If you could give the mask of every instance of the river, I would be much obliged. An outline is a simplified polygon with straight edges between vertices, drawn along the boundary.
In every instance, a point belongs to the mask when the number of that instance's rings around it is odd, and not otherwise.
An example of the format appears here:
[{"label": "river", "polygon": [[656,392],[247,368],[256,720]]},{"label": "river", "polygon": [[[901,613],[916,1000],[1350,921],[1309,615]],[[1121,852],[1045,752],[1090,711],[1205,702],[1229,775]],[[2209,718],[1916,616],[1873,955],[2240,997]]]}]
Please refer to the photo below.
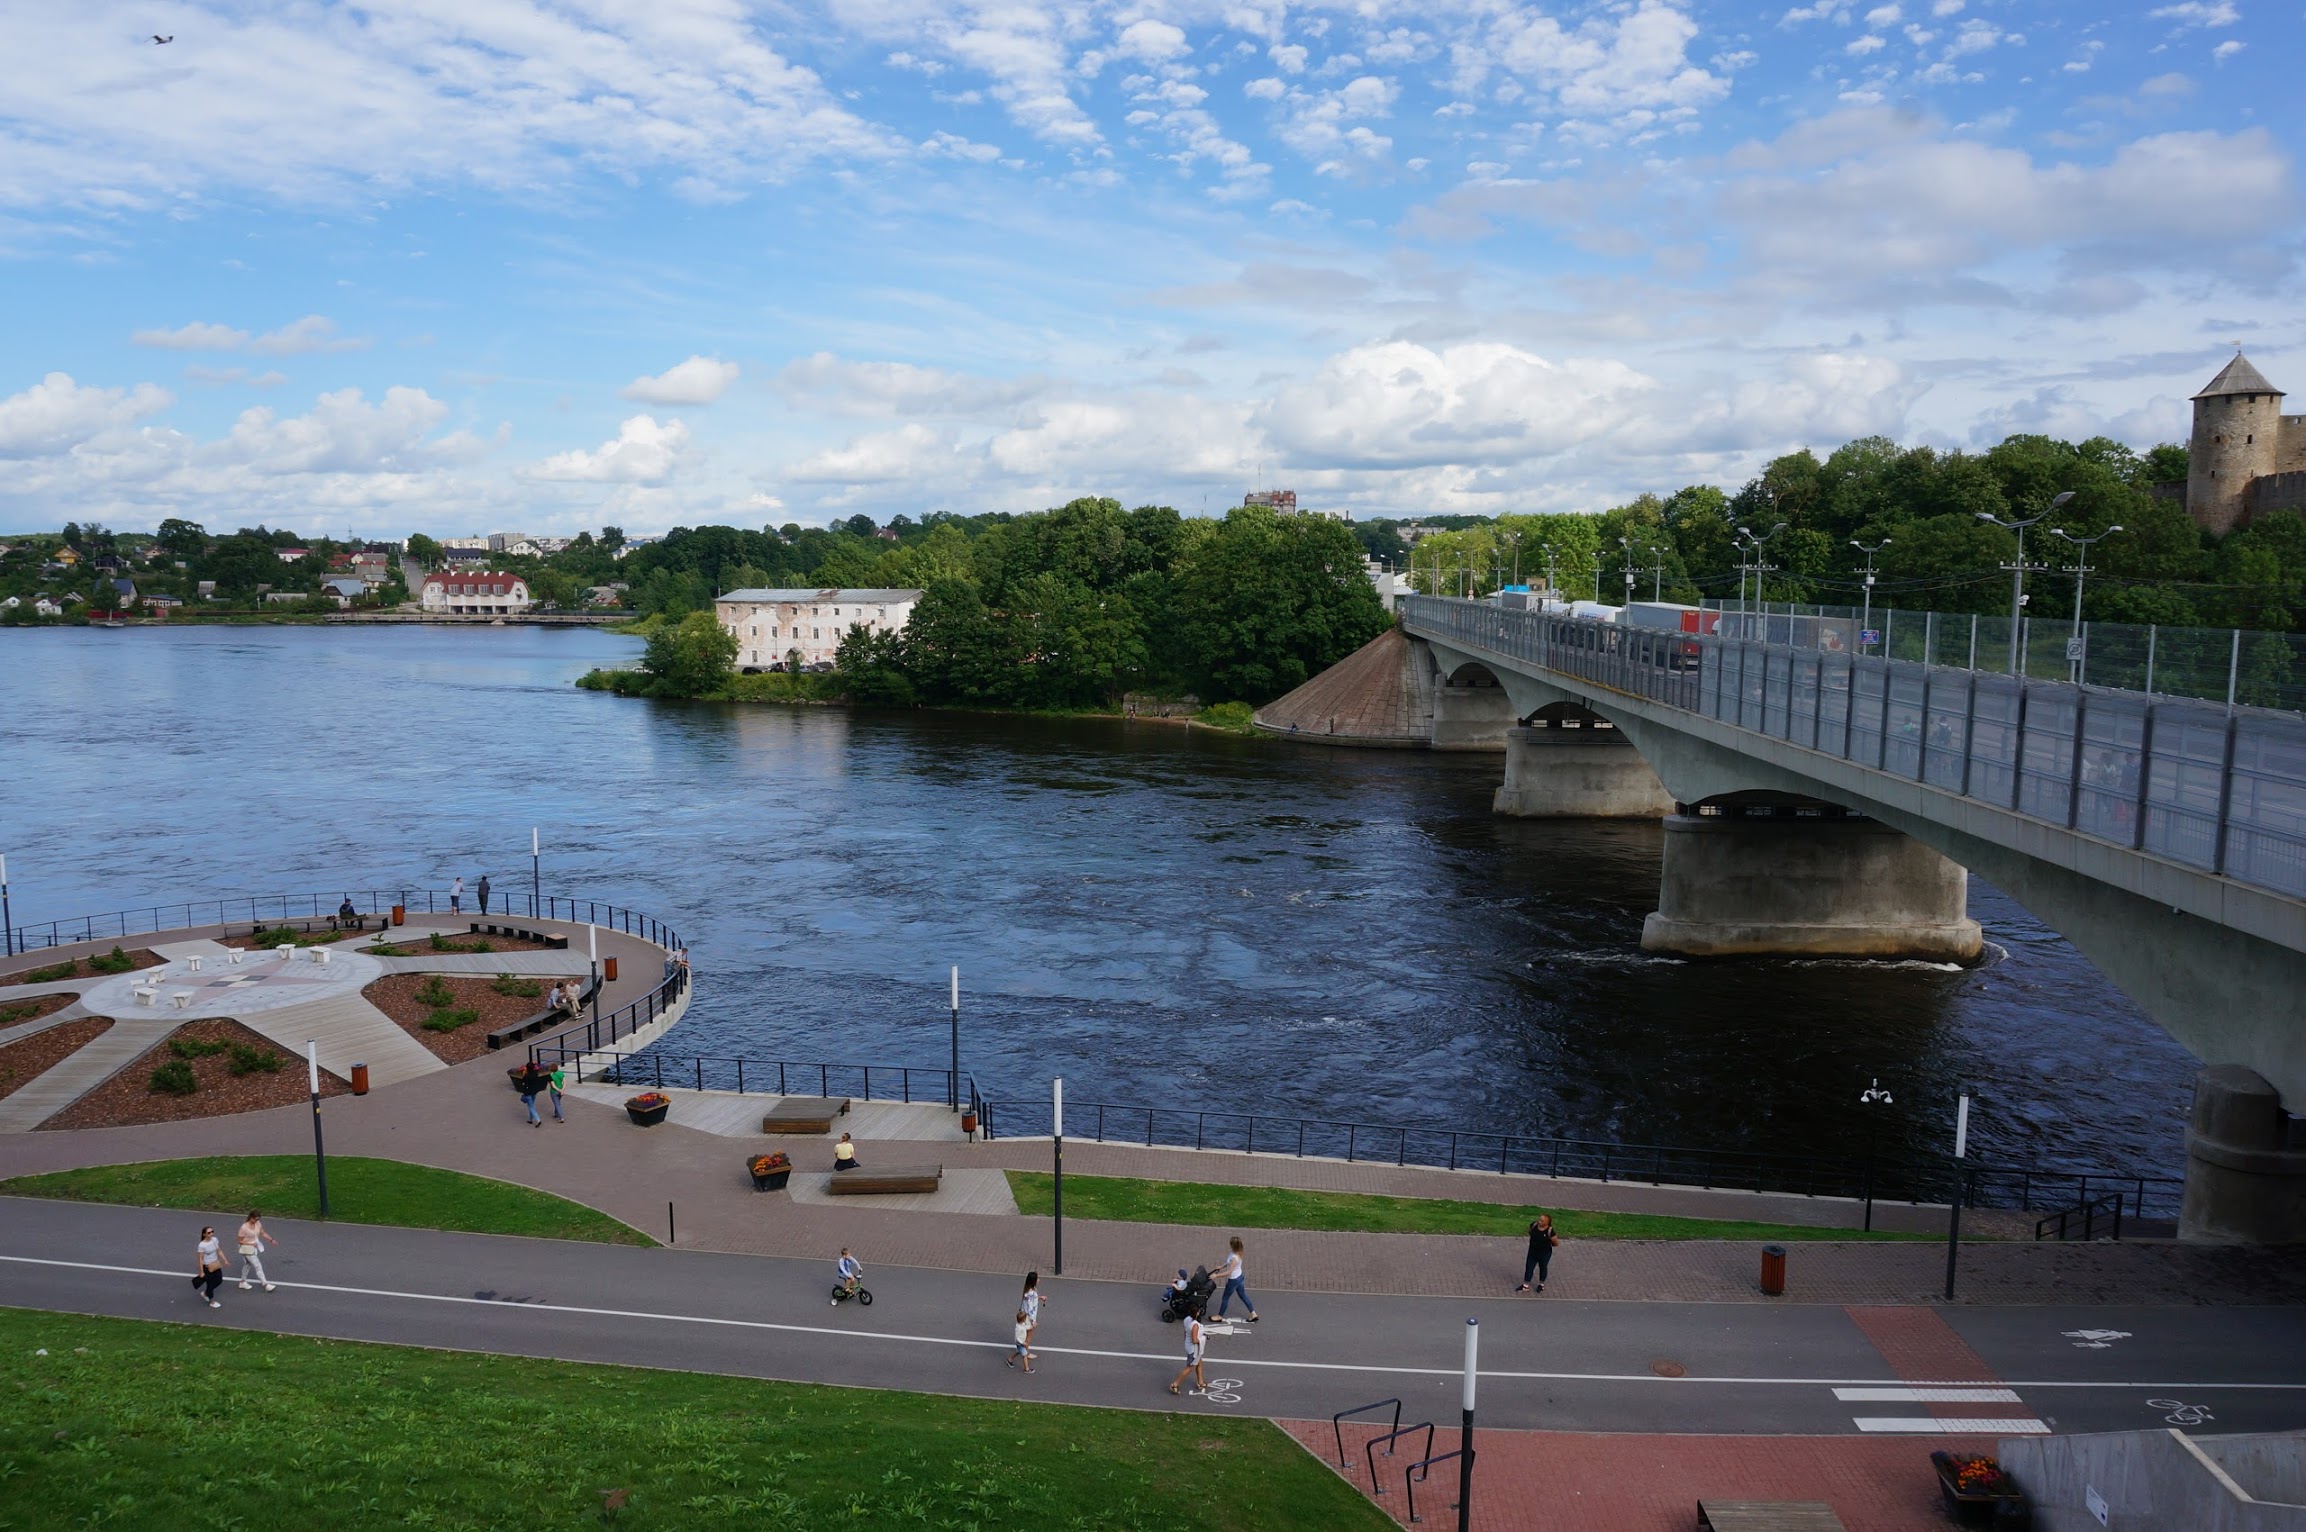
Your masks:
[{"label": "river", "polygon": [[[1856,1154],[1875,1110],[1885,1153],[1943,1153],[1957,1088],[1977,1091],[1972,1140],[1984,1157],[2178,1174],[2193,1062],[2066,943],[1992,888],[1971,883],[1993,960],[1972,970],[1830,962],[1682,963],[1639,952],[1662,837],[1655,825],[1504,821],[1487,813],[1500,758],[1316,749],[1154,723],[639,702],[575,690],[575,675],[634,655],[638,641],[591,630],[190,628],[0,630],[11,698],[0,753],[0,834],[20,923],[165,899],[477,880],[526,889],[530,825],[542,827],[545,889],[610,897],[663,915],[684,931],[701,982],[680,1048],[766,1057],[942,1064],[947,964],[964,971],[964,1063],[996,1099],[1039,1097],[1063,1074],[1069,1099],[1218,1107],[1654,1142]],[[1896,1101],[1869,1110],[1857,1096],[1877,1077]]]}]

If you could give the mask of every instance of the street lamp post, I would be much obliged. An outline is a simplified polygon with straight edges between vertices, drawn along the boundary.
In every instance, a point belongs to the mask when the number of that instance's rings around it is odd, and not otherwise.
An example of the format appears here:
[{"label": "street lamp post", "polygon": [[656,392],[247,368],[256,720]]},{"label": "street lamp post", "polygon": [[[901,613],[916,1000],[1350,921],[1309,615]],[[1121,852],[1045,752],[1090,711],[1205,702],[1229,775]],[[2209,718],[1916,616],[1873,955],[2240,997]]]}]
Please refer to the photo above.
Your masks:
[{"label": "street lamp post", "polygon": [[2013,675],[2020,674],[2022,620],[2024,603],[2023,578],[2028,569],[2024,553],[2025,532],[2052,514],[2073,498],[2074,491],[2063,491],[2054,497],[2045,511],[2031,518],[2020,520],[2007,520],[1985,511],[1976,512],[1977,518],[2015,532],[2017,537],[2017,557],[2014,563],[2003,565],[2013,573],[2009,671]]},{"label": "street lamp post", "polygon": [[[1864,1214],[1863,1229],[1870,1233],[1872,1226],[1874,1191],[1874,1173],[1878,1115],[1869,1109],[1866,1115],[1868,1127],[1864,1182]],[[1860,1096],[1861,1105],[1871,1108],[1876,1105],[1886,1106],[1892,1104],[1891,1092],[1879,1086],[1877,1077]]]},{"label": "street lamp post", "polygon": [[320,1074],[317,1062],[317,1044],[315,1040],[307,1040],[308,1075],[315,1144],[316,1172],[319,1213],[324,1219],[330,1212],[326,1178],[321,1109]]},{"label": "street lamp post", "polygon": [[960,1105],[959,1034],[959,981],[958,968],[955,964],[951,969],[950,1009],[951,1021],[951,1104],[957,1111]]},{"label": "street lamp post", "polygon": [[5,855],[0,853],[0,936],[4,936],[6,955],[13,956],[15,952],[13,940],[12,914],[9,907]]},{"label": "street lamp post", "polygon": [[1052,1086],[1053,1202],[1053,1273],[1062,1276],[1062,1157],[1063,1135],[1062,1106],[1062,1077],[1055,1077]]},{"label": "street lamp post", "polygon": [[1741,561],[1740,610],[1742,636],[1751,636],[1750,612],[1745,593],[1745,576],[1749,569],[1753,574],[1755,600],[1761,597],[1761,574],[1769,567],[1762,562],[1761,553],[1763,545],[1787,529],[1787,522],[1779,521],[1768,532],[1757,535],[1749,527],[1737,527],[1733,540],[1744,539],[1747,558]]},{"label": "street lamp post", "polygon": [[1628,537],[1621,537],[1619,540],[1624,551],[1624,572],[1625,602],[1629,607],[1634,599],[1634,590],[1637,573],[1637,568],[1632,540]]},{"label": "street lamp post", "polygon": [[541,870],[539,831],[532,825],[532,902],[531,919],[541,919]]},{"label": "street lamp post", "polygon": [[1661,601],[1663,558],[1664,547],[1661,545],[1651,551],[1656,561],[1653,566],[1653,602]]},{"label": "street lamp post", "polygon": [[2120,524],[2113,524],[2094,536],[2078,536],[2059,528],[2051,528],[2052,534],[2074,545],[2080,550],[2076,565],[2068,566],[2066,571],[2075,575],[2074,611],[2069,638],[2069,679],[2076,684],[2080,683],[2086,661],[2083,641],[2082,602],[2085,577],[2092,569],[2086,562],[2090,546],[2124,530]]},{"label": "street lamp post", "polygon": [[1558,598],[1558,587],[1556,570],[1557,556],[1555,548],[1549,541],[1540,545],[1546,558],[1547,568],[1547,593],[1549,598]]},{"label": "street lamp post", "polygon": [[1853,539],[1849,545],[1865,554],[1866,564],[1863,579],[1863,600],[1860,633],[1861,654],[1867,646],[1863,635],[1870,629],[1870,604],[1871,592],[1875,582],[1874,561],[1877,554],[1894,540],[1886,536],[1877,543],[1870,546]]},{"label": "street lamp post", "polygon": [[1944,1295],[1948,1303],[1954,1299],[1961,1209],[1963,1197],[1963,1164],[1966,1154],[1967,1131],[1970,1112],[1970,1097],[1965,1093],[1959,1097],[1953,1158],[1954,1164],[1954,1179],[1951,1199]]}]

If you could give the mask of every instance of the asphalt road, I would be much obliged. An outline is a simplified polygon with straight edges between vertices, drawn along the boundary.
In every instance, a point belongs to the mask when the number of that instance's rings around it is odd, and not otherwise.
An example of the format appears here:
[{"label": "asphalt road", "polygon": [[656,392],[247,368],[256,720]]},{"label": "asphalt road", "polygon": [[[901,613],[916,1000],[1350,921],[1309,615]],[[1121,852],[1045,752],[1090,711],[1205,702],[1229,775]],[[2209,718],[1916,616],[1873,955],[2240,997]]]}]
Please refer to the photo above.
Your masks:
[{"label": "asphalt road", "polygon": [[[1211,1326],[1208,1396],[1171,1399],[1165,1386],[1180,1365],[1178,1328],[1158,1321],[1155,1287],[1043,1278],[1048,1301],[1034,1377],[1003,1368],[1018,1279],[938,1270],[872,1268],[874,1306],[829,1304],[830,1263],[269,1219],[283,1246],[265,1260],[279,1291],[242,1293],[229,1281],[214,1312],[191,1291],[192,1246],[204,1221],[229,1234],[240,1217],[0,1198],[0,1304],[454,1349],[965,1395],[1317,1419],[1378,1398],[1402,1397],[1408,1420],[1456,1421],[1466,1320],[1481,1323],[1480,1420],[1489,1426],[1600,1431],[1841,1434],[1928,1420],[1929,1398],[1916,1398],[1838,1305],[1575,1303],[1509,1296],[1474,1302],[1335,1294],[1270,1293],[1259,1325]],[[2100,1431],[2178,1423],[2225,1431],[2306,1428],[2306,1309],[2048,1306],[1946,1309],[1944,1318],[2005,1382],[1978,1402],[2040,1426],[1986,1426],[1990,1430]]]}]

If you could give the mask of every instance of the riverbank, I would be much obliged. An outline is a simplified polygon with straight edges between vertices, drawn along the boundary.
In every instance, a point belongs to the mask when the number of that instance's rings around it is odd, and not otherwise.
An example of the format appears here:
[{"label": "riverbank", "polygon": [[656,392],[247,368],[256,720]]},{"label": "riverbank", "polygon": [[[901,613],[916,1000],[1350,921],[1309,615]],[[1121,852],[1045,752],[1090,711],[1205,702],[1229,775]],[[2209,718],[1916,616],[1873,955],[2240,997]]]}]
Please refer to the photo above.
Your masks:
[{"label": "riverbank", "polygon": [[[782,671],[732,675],[719,687],[697,692],[663,690],[664,683],[641,668],[596,668],[575,679],[575,687],[632,698],[720,703],[755,703],[802,707],[846,707],[858,705],[844,690],[845,680],[836,672],[789,674]],[[1257,734],[1249,703],[1231,702],[1207,706],[1191,716],[1144,713],[1110,708],[1052,709],[1011,709],[916,703],[897,708],[877,703],[878,710],[1015,718],[1109,720],[1199,727],[1244,736]],[[637,627],[609,631],[643,632]]]}]

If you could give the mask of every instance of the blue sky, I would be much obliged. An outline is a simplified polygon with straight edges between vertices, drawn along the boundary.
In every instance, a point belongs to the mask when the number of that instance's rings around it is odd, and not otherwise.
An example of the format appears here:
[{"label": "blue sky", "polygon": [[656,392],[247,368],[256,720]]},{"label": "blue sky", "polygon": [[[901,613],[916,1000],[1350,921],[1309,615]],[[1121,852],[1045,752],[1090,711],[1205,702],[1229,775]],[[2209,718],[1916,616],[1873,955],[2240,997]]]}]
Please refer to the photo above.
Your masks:
[{"label": "blue sky", "polygon": [[1752,6],[1656,0],[1585,4],[807,0],[412,0],[395,6],[80,2],[13,7],[0,84],[0,528],[191,519],[370,534],[819,522],[831,516],[1036,508],[1086,492],[1216,511],[1259,482],[1362,515],[1600,508],[1642,491],[1742,478],[1773,453],[1874,432],[1954,447],[2018,431],[2183,440],[2187,398],[2241,341],[2271,377],[2306,394],[2295,78],[2306,49],[2300,0],[2093,6],[1970,0]]}]

